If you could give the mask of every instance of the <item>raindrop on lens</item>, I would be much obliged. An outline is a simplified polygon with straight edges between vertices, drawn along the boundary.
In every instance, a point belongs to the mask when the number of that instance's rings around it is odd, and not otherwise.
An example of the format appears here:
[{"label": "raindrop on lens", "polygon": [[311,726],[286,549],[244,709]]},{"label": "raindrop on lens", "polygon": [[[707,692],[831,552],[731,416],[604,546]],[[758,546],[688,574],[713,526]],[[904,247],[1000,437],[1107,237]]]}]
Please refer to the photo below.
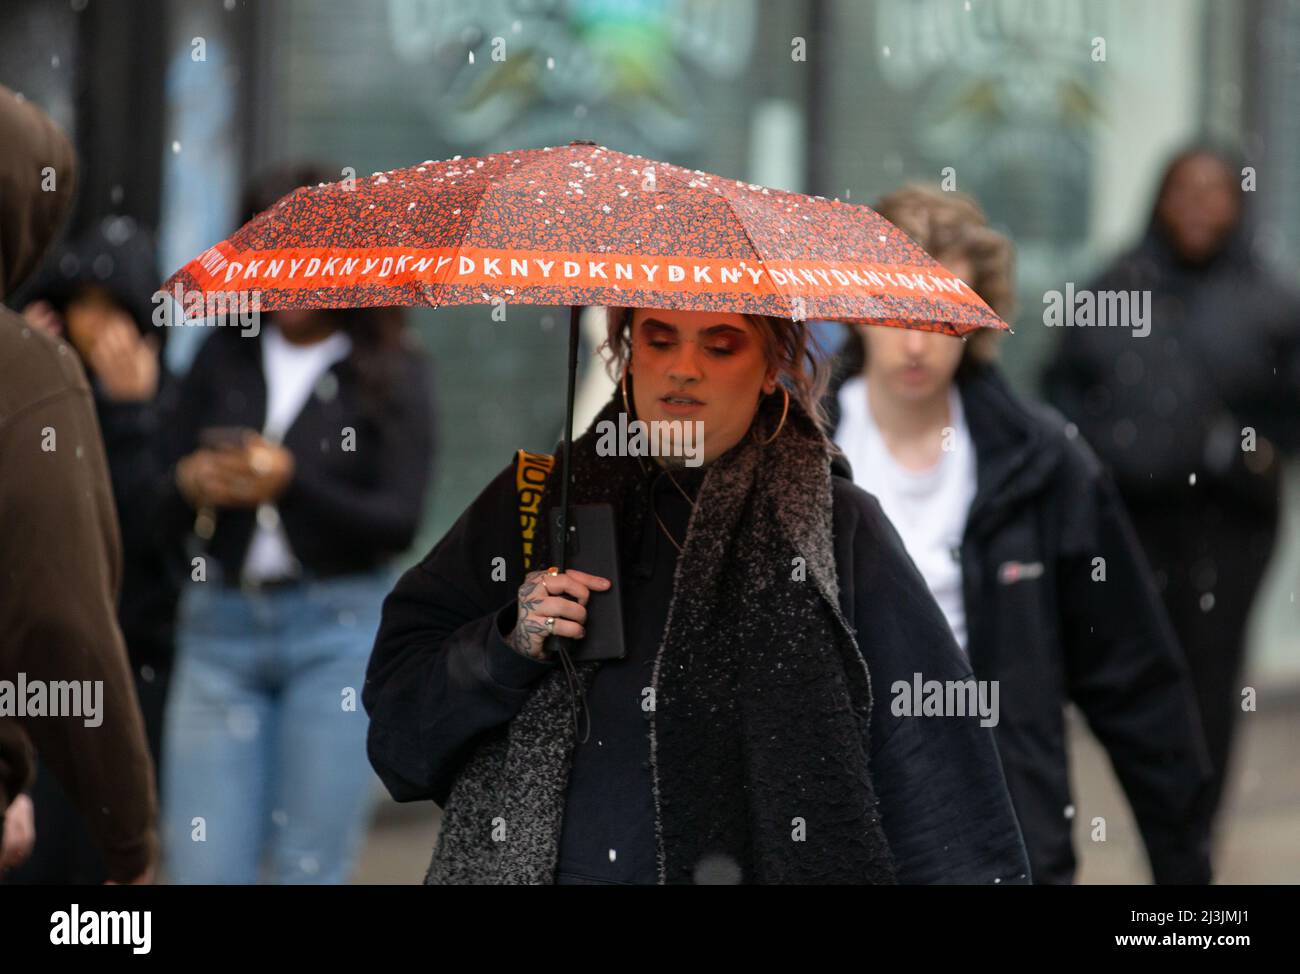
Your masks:
[{"label": "raindrop on lens", "polygon": [[338,392],[338,380],[335,374],[330,371],[326,371],[318,381],[315,388],[315,393],[318,398],[323,401],[330,401],[334,399]]}]

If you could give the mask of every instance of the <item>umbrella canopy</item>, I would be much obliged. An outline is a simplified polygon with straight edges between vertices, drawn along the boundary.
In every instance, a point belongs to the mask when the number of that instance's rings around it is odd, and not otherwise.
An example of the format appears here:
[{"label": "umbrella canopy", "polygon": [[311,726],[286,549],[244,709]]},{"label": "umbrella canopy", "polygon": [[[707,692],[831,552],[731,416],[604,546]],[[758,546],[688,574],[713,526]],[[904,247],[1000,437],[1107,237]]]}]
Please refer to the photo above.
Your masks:
[{"label": "umbrella canopy", "polygon": [[612,305],[767,314],[787,318],[894,324],[963,335],[979,327],[1007,328],[976,294],[869,207],[776,190],[611,150],[589,142],[436,162],[297,189],[178,271],[164,286],[169,294],[183,288],[186,318],[199,315],[197,296],[257,292],[260,310],[493,303],[565,305]]},{"label": "umbrella canopy", "polygon": [[[570,505],[572,422],[581,305],[607,305],[751,313],[790,318],[898,325],[962,335],[981,327],[1008,328],[973,291],[916,246],[904,233],[867,207],[781,191],[613,151],[587,141],[562,146],[435,162],[297,189],[175,273],[163,288],[181,301],[181,319],[204,317],[213,307],[263,310],[495,303],[570,305],[567,396],[556,535],[559,569],[566,569],[573,533]],[[551,635],[547,646],[571,667],[564,638]]]}]

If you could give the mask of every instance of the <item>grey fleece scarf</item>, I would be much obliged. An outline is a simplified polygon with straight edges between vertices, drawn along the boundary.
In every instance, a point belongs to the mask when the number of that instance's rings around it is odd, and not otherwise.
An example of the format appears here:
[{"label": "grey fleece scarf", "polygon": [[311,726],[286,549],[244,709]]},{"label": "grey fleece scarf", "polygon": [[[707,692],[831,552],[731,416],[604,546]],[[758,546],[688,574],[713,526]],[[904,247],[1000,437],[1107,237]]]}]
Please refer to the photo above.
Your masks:
[{"label": "grey fleece scarf", "polygon": [[[832,541],[832,498],[826,438],[792,398],[785,427],[770,445],[748,437],[708,466],[689,525],[653,673],[655,708],[651,724],[659,883],[684,883],[720,873],[755,883],[892,883],[896,880],[868,769],[871,678],[840,607]],[[553,883],[575,733],[568,680],[559,666],[542,678],[513,721],[487,736],[468,760],[450,792],[426,884]],[[573,503],[615,503],[625,552],[649,515],[649,484],[638,458],[597,457],[595,423],[617,418],[622,404],[617,393],[573,448]],[[765,440],[778,426],[783,396],[767,396],[754,423],[754,435]],[[585,692],[601,662],[578,663],[577,680]],[[543,538],[534,565],[550,565],[549,538]],[[547,487],[547,498],[558,498],[558,464]]]}]

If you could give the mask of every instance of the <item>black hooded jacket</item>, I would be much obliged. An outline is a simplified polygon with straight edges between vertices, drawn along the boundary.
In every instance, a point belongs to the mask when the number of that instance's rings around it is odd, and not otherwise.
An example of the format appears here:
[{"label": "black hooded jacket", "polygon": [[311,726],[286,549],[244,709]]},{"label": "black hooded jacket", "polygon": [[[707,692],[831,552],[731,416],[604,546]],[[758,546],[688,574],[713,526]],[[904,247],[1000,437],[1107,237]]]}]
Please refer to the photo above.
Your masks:
[{"label": "black hooded jacket", "polygon": [[[1241,220],[1217,255],[1200,267],[1180,260],[1154,214],[1140,243],[1088,286],[1091,291],[1150,291],[1150,333],[1143,337],[1124,327],[1063,327],[1055,356],[1044,375],[1044,396],[1072,420],[1109,468],[1130,507],[1187,503],[1206,491],[1270,520],[1278,514],[1280,465],[1265,439],[1287,452],[1300,446],[1300,295],[1256,254],[1249,221]],[[1255,431],[1255,449],[1248,449],[1250,430]]]},{"label": "black hooded jacket", "polygon": [[[118,617],[134,666],[169,666],[173,652],[175,616],[178,592],[173,563],[181,554],[179,547],[169,553],[156,537],[148,493],[162,473],[160,408],[176,391],[165,367],[159,366],[159,391],[151,401],[119,402],[106,396],[90,372],[91,387],[104,441],[123,543],[123,575]],[[45,299],[62,315],[81,287],[101,286],[130,315],[141,335],[153,336],[161,348],[166,332],[151,325],[152,299],[158,280],[155,251],[148,233],[128,216],[108,216],[82,236],[52,253],[39,273],[21,292],[18,305]]]},{"label": "black hooded jacket", "polygon": [[[1077,806],[1070,793],[1064,704],[1073,701],[1107,751],[1141,828],[1156,883],[1206,883],[1211,877],[1203,804],[1210,769],[1183,659],[1114,485],[1076,431],[1052,410],[1022,402],[993,367],[963,368],[957,382],[976,455],[977,483],[961,549],[969,658],[977,678],[1000,681],[1000,720],[994,734],[1037,884],[1072,883],[1076,864],[1071,835],[1075,817],[1091,822],[1088,805]],[[840,422],[836,391],[826,400],[833,424]]]},{"label": "black hooded jacket", "polygon": [[[870,727],[870,770],[901,883],[1025,883],[1027,865],[992,740],[977,716],[926,718],[894,715],[890,691],[896,681],[967,679],[970,673],[935,603],[875,499],[853,485],[841,457],[832,464],[834,553],[842,612],[855,630],[875,688]],[[367,747],[372,765],[397,801],[433,800],[440,805],[482,735],[514,718],[541,677],[557,663],[532,660],[514,652],[505,637],[514,626],[517,590],[523,578],[515,463],[511,463],[492,481],[430,553],[404,575],[386,601],[362,697],[371,721]],[[640,697],[665,626],[677,556],[653,518],[646,518],[642,539],[620,555],[627,658],[602,664],[588,696],[592,739],[574,750],[556,880],[563,883],[654,883],[656,854],[648,730]],[[669,534],[684,539],[691,507],[663,472],[653,472],[652,501]],[[697,490],[705,467],[677,474],[686,491]],[[503,558],[507,570],[499,574],[488,570]]]}]

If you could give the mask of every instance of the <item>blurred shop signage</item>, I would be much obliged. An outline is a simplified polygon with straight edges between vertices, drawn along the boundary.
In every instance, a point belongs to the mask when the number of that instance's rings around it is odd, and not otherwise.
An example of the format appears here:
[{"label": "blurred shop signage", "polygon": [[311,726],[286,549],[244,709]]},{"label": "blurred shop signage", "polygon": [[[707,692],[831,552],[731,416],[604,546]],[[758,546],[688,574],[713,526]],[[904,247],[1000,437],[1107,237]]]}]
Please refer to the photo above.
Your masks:
[{"label": "blurred shop signage", "polygon": [[757,26],[757,4],[752,0],[579,0],[523,3],[518,0],[488,0],[468,5],[460,0],[388,0],[390,39],[398,59],[433,69],[436,80],[424,98],[429,119],[449,143],[483,148],[551,144],[569,140],[577,127],[599,133],[611,143],[621,135],[620,147],[655,146],[661,151],[684,150],[706,136],[699,110],[705,87],[742,76],[750,60]]}]

